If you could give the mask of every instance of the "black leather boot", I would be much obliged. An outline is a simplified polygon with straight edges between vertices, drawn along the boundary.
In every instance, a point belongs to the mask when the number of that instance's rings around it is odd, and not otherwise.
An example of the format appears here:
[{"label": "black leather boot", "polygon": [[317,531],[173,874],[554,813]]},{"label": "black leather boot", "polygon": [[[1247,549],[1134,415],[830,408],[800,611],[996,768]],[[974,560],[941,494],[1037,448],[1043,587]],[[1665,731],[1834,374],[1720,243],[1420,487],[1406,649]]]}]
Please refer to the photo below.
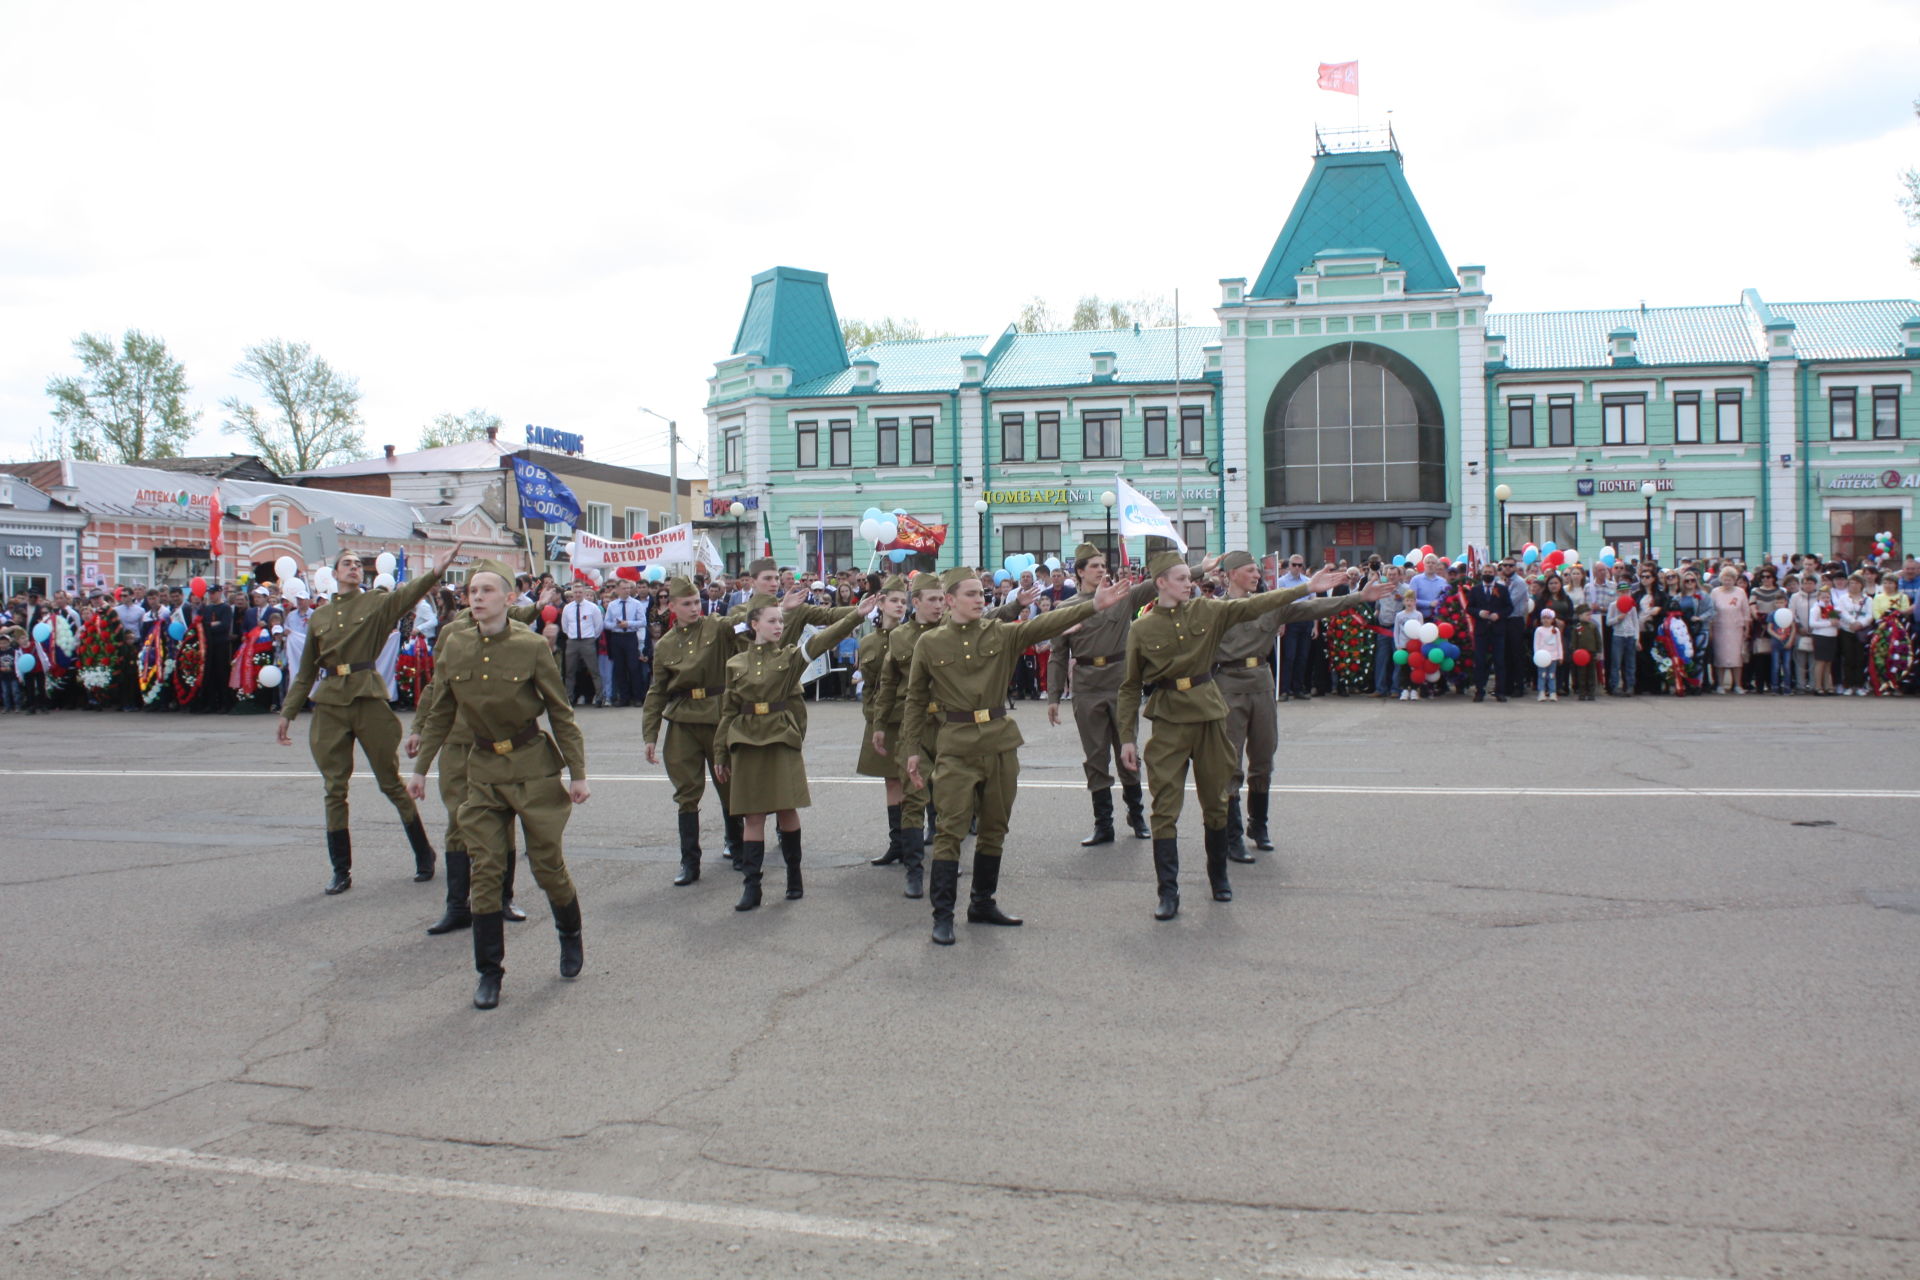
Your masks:
[{"label": "black leather boot", "polygon": [[937,813],[935,807],[930,800],[924,806],[923,839],[923,847],[931,847],[937,835]]},{"label": "black leather boot", "polygon": [[870,860],[870,865],[879,866],[891,865],[902,861],[902,856],[901,805],[887,805],[886,809],[888,822],[889,836],[887,850],[881,857]]},{"label": "black leather boot", "polygon": [[922,831],[916,829],[901,831],[902,854],[901,859],[906,871],[904,897],[918,900],[923,897],[925,846]]},{"label": "black leather boot", "polygon": [[476,969],[480,975],[473,999],[474,1007],[481,1009],[492,1009],[498,1005],[504,969],[504,922],[500,913],[484,913],[473,916],[472,933]]},{"label": "black leather boot", "polygon": [[1226,832],[1227,837],[1226,858],[1236,863],[1249,864],[1256,862],[1255,857],[1247,851],[1243,841],[1243,831],[1241,801],[1237,793],[1229,799]]},{"label": "black leather boot", "polygon": [[436,854],[421,820],[417,817],[402,824],[414,854],[416,863],[415,882],[429,882],[435,875]]},{"label": "black leather boot", "polygon": [[1178,842],[1176,838],[1155,838],[1153,842],[1153,859],[1159,891],[1158,905],[1153,916],[1158,921],[1172,920],[1178,913],[1179,907],[1178,872],[1179,868]]},{"label": "black leather boot", "polygon": [[958,880],[958,862],[937,860],[932,863],[929,895],[933,910],[932,940],[935,944],[949,946],[954,944],[954,909],[957,898]]},{"label": "black leather boot", "polygon": [[744,878],[743,893],[735,908],[736,912],[756,909],[761,904],[761,883],[765,846],[764,841],[750,841],[742,840],[739,866]]},{"label": "black leather boot", "polygon": [[692,813],[682,812],[678,814],[680,846],[680,869],[673,882],[674,886],[684,886],[697,882],[700,877],[702,852],[699,841],[699,815],[697,811]]},{"label": "black leather boot", "polygon": [[742,862],[744,854],[744,819],[736,816],[726,816],[723,820],[725,835],[725,852],[735,872],[743,870]]},{"label": "black leather boot", "polygon": [[1227,870],[1229,841],[1227,830],[1206,828],[1204,834],[1207,872],[1214,900],[1218,902],[1231,902],[1233,897]]},{"label": "black leather boot", "polygon": [[801,833],[799,829],[791,830],[780,829],[778,833],[778,842],[786,870],[786,887],[785,896],[787,900],[801,899],[804,895],[801,865],[802,855]]},{"label": "black leather boot", "polygon": [[517,869],[517,851],[510,843],[502,882],[502,916],[508,922],[525,922],[527,915],[514,904],[514,887]]},{"label": "black leather boot", "polygon": [[1151,839],[1152,835],[1145,811],[1145,799],[1143,789],[1137,781],[1129,783],[1123,780],[1122,786],[1128,824],[1132,835],[1138,839]]},{"label": "black leather boot", "polygon": [[973,874],[967,918],[969,922],[1005,926],[1021,926],[1023,922],[1022,918],[1009,916],[999,909],[995,901],[1002,859],[997,855],[987,855],[976,853],[973,862]]},{"label": "black leather boot", "polygon": [[1115,842],[1114,812],[1111,788],[1089,792],[1095,821],[1092,833],[1080,842],[1083,847],[1091,847]]},{"label": "black leather boot", "polygon": [[469,899],[471,871],[471,859],[465,851],[450,848],[445,852],[447,892],[443,915],[437,923],[429,927],[427,934],[435,936],[470,927],[472,922]]},{"label": "black leather boot", "polygon": [[563,906],[557,905],[552,906],[552,914],[560,944],[560,973],[563,978],[575,978],[581,973],[584,963],[581,913],[577,897]]},{"label": "black leather boot", "polygon": [[1255,847],[1263,851],[1271,851],[1274,847],[1270,841],[1268,831],[1269,793],[1266,789],[1256,790],[1249,788],[1246,804],[1247,810],[1247,836],[1252,839]]},{"label": "black leather boot", "polygon": [[337,831],[327,831],[328,854],[333,874],[324,891],[328,895],[336,895],[351,889],[351,843],[349,831],[344,829]]}]

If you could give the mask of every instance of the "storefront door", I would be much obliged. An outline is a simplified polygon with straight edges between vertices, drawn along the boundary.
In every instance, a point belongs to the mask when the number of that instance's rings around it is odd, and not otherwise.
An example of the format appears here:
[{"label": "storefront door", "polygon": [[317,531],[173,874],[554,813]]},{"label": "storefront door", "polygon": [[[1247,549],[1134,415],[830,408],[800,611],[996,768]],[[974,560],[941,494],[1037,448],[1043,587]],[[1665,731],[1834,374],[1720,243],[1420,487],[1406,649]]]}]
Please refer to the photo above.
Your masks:
[{"label": "storefront door", "polygon": [[1901,512],[1897,510],[1867,509],[1863,510],[1834,510],[1830,512],[1830,557],[1843,560],[1852,568],[1857,568],[1873,555],[1875,538],[1879,532],[1891,533],[1896,558],[1905,554]]}]

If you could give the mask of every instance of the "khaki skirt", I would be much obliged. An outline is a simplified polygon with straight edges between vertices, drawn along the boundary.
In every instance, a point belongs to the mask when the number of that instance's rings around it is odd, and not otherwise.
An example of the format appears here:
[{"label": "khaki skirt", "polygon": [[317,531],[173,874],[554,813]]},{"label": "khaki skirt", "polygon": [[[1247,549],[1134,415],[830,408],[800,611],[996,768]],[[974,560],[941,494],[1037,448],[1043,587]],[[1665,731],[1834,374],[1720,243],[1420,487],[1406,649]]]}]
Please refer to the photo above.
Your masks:
[{"label": "khaki skirt", "polygon": [[729,749],[730,769],[728,812],[733,816],[773,813],[781,810],[807,808],[811,803],[803,756],[799,749],[783,745],[762,746],[739,744]]},{"label": "khaki skirt", "polygon": [[[897,781],[903,780],[904,776],[900,763],[894,755],[882,755],[874,749],[872,739],[876,726],[870,723],[863,726],[856,771],[859,775]],[[898,734],[890,736],[897,739]]]}]

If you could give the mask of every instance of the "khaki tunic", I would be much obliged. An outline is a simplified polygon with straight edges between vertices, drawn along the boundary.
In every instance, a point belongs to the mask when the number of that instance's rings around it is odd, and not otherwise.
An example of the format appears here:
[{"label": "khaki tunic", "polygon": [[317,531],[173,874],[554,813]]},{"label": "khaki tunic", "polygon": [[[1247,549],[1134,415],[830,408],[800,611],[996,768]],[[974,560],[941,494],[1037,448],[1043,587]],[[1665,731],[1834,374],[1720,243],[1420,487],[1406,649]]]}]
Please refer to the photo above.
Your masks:
[{"label": "khaki tunic", "polygon": [[[679,813],[698,812],[706,781],[714,766],[714,729],[720,718],[720,705],[726,682],[726,664],[736,645],[734,623],[715,615],[704,615],[689,623],[675,623],[655,644],[653,679],[643,705],[643,736],[648,745],[657,742],[663,722],[668,726],[663,759]],[[730,786],[715,779],[714,786],[725,813]]]},{"label": "khaki tunic", "polygon": [[[418,819],[417,809],[400,779],[398,753],[401,737],[400,722],[389,707],[385,679],[373,667],[395,625],[440,583],[439,571],[431,570],[390,592],[362,591],[337,596],[312,614],[299,668],[285,696],[280,715],[291,723],[311,699],[315,710],[309,736],[311,754],[324,779],[326,824],[329,831],[346,831],[349,820],[348,792],[353,766],[353,746],[357,740],[381,789],[407,823]],[[344,670],[367,663],[366,670]]]},{"label": "khaki tunic", "polygon": [[807,725],[802,680],[805,669],[817,657],[850,635],[859,621],[858,612],[849,610],[839,621],[814,633],[802,643],[758,642],[728,660],[726,689],[714,738],[716,765],[731,771],[729,813],[739,817],[811,806],[802,749]]},{"label": "khaki tunic", "polygon": [[1283,607],[1306,593],[1304,588],[1291,588],[1232,600],[1197,598],[1169,608],[1157,605],[1135,622],[1128,639],[1128,661],[1118,703],[1123,742],[1136,743],[1143,692],[1153,732],[1142,757],[1152,798],[1151,828],[1155,839],[1174,839],[1190,762],[1207,829],[1223,830],[1227,821],[1227,790],[1234,766],[1224,727],[1228,706],[1211,670],[1228,629]]},{"label": "khaki tunic", "polygon": [[[1137,586],[1125,600],[1094,614],[1072,634],[1059,637],[1054,643],[1048,669],[1048,705],[1057,706],[1068,686],[1070,665],[1073,696],[1071,709],[1083,749],[1083,768],[1089,791],[1109,791],[1115,781],[1110,762],[1128,789],[1138,789],[1138,775],[1119,763],[1118,693],[1124,673],[1127,636],[1135,613],[1157,593],[1151,581]],[[1092,596],[1083,591],[1067,602],[1069,606],[1091,601]]]},{"label": "khaki tunic", "polygon": [[[448,854],[467,851],[468,842],[458,823],[458,814],[467,794],[467,762],[474,742],[470,729],[456,716],[439,756],[438,791],[448,818],[442,847]],[[477,629],[468,610],[464,609],[440,628],[436,652],[444,652],[444,645],[451,636]],[[443,694],[447,682],[437,679],[429,681],[416,709],[415,726],[420,723]],[[540,614],[538,605],[509,606],[508,617],[528,625]]]},{"label": "khaki tunic", "polygon": [[[468,792],[457,819],[472,856],[471,902],[476,914],[500,911],[510,825],[517,819],[525,832],[528,859],[538,883],[555,906],[566,906],[576,895],[562,855],[562,838],[572,805],[560,772],[563,765],[576,781],[586,778],[585,744],[545,641],[522,624],[508,620],[505,631],[489,637],[475,629],[457,633],[443,643],[436,665],[436,681],[446,680],[445,691],[418,724],[422,741],[414,772],[424,774],[449,737],[456,719],[463,720],[475,743],[468,757]],[[545,713],[552,732],[539,732],[539,717]],[[516,746],[513,740],[530,735],[530,739]]]},{"label": "khaki tunic", "polygon": [[1016,722],[1006,714],[1006,690],[1025,647],[1057,636],[1094,614],[1089,600],[1014,624],[986,618],[963,624],[949,620],[923,634],[914,649],[907,686],[898,755],[921,757],[923,777],[932,759],[930,783],[938,818],[933,860],[955,862],[978,809],[977,855],[1001,857],[1020,772],[1017,749],[1024,741]]},{"label": "khaki tunic", "polygon": [[860,775],[899,781],[904,777],[900,761],[892,755],[882,755],[873,748],[872,734],[885,726],[878,718],[881,672],[888,648],[889,632],[877,629],[861,639],[857,652],[856,667],[861,679],[864,726],[856,770]]},{"label": "khaki tunic", "polygon": [[1265,791],[1269,786],[1277,743],[1276,697],[1273,678],[1265,661],[1272,653],[1279,627],[1289,622],[1318,620],[1332,615],[1354,603],[1344,596],[1297,599],[1272,612],[1228,627],[1220,643],[1213,670],[1227,708],[1225,729],[1234,764],[1228,790],[1230,797],[1246,782],[1251,790]]}]

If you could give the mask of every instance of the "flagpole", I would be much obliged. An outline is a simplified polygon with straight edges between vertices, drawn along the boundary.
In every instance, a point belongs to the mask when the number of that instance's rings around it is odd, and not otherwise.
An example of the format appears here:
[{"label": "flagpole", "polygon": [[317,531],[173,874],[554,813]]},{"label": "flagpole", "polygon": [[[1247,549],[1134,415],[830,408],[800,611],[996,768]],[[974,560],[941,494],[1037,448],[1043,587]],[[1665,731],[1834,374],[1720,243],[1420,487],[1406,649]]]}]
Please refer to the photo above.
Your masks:
[{"label": "flagpole", "polygon": [[1177,286],[1174,292],[1175,359],[1175,392],[1174,417],[1178,443],[1175,450],[1176,462],[1176,531],[1183,543],[1185,531],[1183,469],[1184,465],[1184,420],[1182,407],[1181,330],[1179,292]]}]

